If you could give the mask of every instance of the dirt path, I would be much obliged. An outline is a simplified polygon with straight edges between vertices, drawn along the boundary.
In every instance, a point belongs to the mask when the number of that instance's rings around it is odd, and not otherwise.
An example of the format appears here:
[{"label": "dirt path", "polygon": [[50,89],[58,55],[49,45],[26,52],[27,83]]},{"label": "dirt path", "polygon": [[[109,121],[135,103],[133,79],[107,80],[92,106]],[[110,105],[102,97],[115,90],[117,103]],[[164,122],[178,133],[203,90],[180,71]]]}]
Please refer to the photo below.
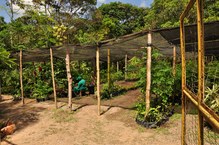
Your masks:
[{"label": "dirt path", "polygon": [[[139,90],[133,90],[125,94],[104,103],[110,103],[115,105],[122,105],[119,107],[114,107],[102,106],[101,108],[104,113],[100,116],[97,116],[97,105],[87,105],[80,108],[81,104],[74,104],[73,108],[78,110],[71,112],[67,112],[67,105],[63,103],[59,102],[60,109],[56,110],[55,111],[53,102],[49,101],[40,103],[33,102],[32,100],[28,100],[24,108],[19,103],[13,104],[9,101],[6,103],[0,103],[0,110],[1,108],[0,118],[4,116],[10,117],[15,120],[15,121],[18,126],[18,130],[12,135],[2,142],[2,145],[14,144],[19,145],[124,145],[180,145],[180,115],[176,114],[162,127],[158,129],[146,129],[136,124],[135,121],[136,112],[131,109],[124,109],[133,107],[133,103],[139,99]],[[10,107],[6,105],[10,103]]]}]

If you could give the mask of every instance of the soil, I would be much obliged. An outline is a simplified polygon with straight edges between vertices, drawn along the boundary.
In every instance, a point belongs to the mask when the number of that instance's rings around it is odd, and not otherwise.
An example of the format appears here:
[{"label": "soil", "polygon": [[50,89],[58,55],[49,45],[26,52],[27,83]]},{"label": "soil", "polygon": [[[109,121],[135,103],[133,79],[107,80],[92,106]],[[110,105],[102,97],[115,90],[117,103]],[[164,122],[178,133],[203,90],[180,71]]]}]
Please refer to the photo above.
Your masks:
[{"label": "soil", "polygon": [[13,135],[7,136],[7,138],[1,142],[1,145],[76,145],[149,145],[180,145],[181,115],[179,114],[174,114],[169,121],[159,128],[155,129],[147,129],[137,125],[135,121],[136,113],[134,106],[137,101],[142,97],[139,89],[136,90],[131,90],[122,95],[109,100],[105,100],[101,102],[102,106],[101,107],[102,115],[98,117],[97,112],[96,98],[93,96],[86,96],[79,98],[73,98],[73,111],[69,111],[66,102],[62,100],[58,102],[59,109],[56,110],[53,101],[39,102],[38,104],[35,100],[27,99],[26,98],[24,107],[20,102],[15,102],[10,99],[9,96],[3,96],[3,100],[0,104],[0,121],[9,119],[16,123],[17,129]]}]

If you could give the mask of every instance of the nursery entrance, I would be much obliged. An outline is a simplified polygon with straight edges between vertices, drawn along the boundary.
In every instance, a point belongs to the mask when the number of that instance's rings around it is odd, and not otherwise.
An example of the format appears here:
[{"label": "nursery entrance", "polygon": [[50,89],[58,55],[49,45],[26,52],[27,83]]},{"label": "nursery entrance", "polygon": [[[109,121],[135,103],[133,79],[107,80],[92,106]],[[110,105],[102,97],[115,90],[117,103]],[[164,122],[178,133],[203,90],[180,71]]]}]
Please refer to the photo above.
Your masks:
[{"label": "nursery entrance", "polygon": [[[216,145],[219,141],[218,133],[219,129],[219,112],[218,108],[219,86],[218,81],[219,83],[219,53],[218,49],[219,39],[218,22],[213,23],[204,25],[203,21],[204,17],[203,0],[191,0],[182,14],[180,18],[181,25],[180,26],[181,55],[182,61],[182,128],[182,144],[200,144],[198,145],[207,144]],[[194,5],[196,1],[197,13],[197,24],[190,28],[184,26],[185,19],[189,14]]]}]

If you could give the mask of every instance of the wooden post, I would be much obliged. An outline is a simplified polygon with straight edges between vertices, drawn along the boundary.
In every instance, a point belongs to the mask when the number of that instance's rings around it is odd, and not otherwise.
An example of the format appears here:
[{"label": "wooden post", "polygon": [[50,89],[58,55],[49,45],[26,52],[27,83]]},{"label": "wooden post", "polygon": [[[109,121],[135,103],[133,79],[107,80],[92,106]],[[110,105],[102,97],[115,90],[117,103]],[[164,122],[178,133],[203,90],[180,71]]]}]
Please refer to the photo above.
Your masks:
[{"label": "wooden post", "polygon": [[126,53],[125,58],[125,80],[127,80],[127,65],[128,57]]},{"label": "wooden post", "polygon": [[98,115],[102,114],[99,112],[101,112],[100,103],[100,72],[99,57],[99,49],[101,48],[97,47],[96,52],[96,69],[97,75],[96,73],[97,77],[97,92],[98,106]]},{"label": "wooden post", "polygon": [[201,110],[200,112],[200,107],[203,102],[204,94],[204,75],[204,24],[203,19],[204,15],[203,4],[203,0],[196,0],[197,6],[197,22],[198,40],[198,109],[199,107],[198,116],[198,143],[199,145],[203,145],[204,143],[204,133],[203,116]]},{"label": "wooden post", "polygon": [[2,101],[2,97],[1,84],[1,75],[0,77],[0,101]]},{"label": "wooden post", "polygon": [[53,86],[53,88],[54,98],[56,110],[58,108],[57,103],[56,89],[55,83],[54,72],[53,59],[53,52],[51,47],[50,49],[50,53],[51,67],[51,71]]},{"label": "wooden post", "polygon": [[119,72],[119,62],[117,60],[117,72]]},{"label": "wooden post", "polygon": [[68,86],[68,99],[69,97],[68,105],[71,111],[72,109],[72,79],[70,69],[70,55],[69,48],[66,48],[66,68],[67,72]]},{"label": "wooden post", "polygon": [[149,111],[150,107],[150,97],[151,81],[151,58],[152,60],[151,56],[151,52],[152,50],[151,46],[152,42],[151,33],[150,31],[148,34],[148,40],[147,55],[147,67],[146,65],[147,69],[146,67],[147,73],[146,72],[147,77],[146,75],[147,80],[146,89],[146,101],[145,99],[146,103],[146,112],[145,117],[146,117]]},{"label": "wooden post", "polygon": [[[183,92],[184,88],[185,90],[186,84],[186,70],[185,53],[185,40],[184,23],[182,19],[180,21],[180,41],[181,53],[181,57],[182,63],[181,61],[182,71],[181,79],[182,81],[181,80],[182,87],[182,92]],[[181,133],[181,145],[185,145],[186,143],[185,139],[186,131],[186,105],[185,107],[186,103],[186,98],[184,97],[186,97],[184,93],[182,93],[182,120],[181,119],[182,124]]]},{"label": "wooden post", "polygon": [[173,71],[172,69],[173,73],[173,77],[175,77],[176,73],[176,46],[174,46],[173,49]]},{"label": "wooden post", "polygon": [[23,84],[22,73],[22,48],[20,51],[20,87],[21,91],[22,105],[26,104],[25,103],[24,98],[23,88]]},{"label": "wooden post", "polygon": [[110,79],[110,48],[108,48],[107,62],[108,66],[107,64],[107,74],[108,86],[108,90],[109,92],[111,87],[110,84],[111,84]]}]

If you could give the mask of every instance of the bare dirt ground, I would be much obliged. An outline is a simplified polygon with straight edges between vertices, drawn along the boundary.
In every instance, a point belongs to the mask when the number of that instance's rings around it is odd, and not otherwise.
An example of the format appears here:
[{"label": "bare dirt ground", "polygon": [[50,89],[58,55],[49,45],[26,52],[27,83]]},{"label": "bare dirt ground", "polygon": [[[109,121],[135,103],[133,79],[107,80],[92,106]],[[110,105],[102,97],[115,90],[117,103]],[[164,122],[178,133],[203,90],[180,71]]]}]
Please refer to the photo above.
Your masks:
[{"label": "bare dirt ground", "polygon": [[51,101],[42,102],[38,103],[33,100],[26,99],[26,105],[22,106],[20,102],[14,102],[5,98],[3,102],[0,102],[0,121],[9,118],[15,122],[17,126],[16,132],[12,135],[8,136],[5,140],[1,142],[1,145],[124,145],[180,145],[180,122],[181,114],[174,114],[166,124],[159,128],[155,129],[147,129],[140,126],[135,123],[135,119],[136,113],[133,109],[134,104],[140,99],[140,90],[130,90],[126,93],[111,100],[103,101],[101,107],[102,113],[101,117],[97,115],[97,108],[95,98],[88,96],[78,99],[73,99],[73,111],[70,112],[65,102],[58,102],[59,109],[54,109],[54,103]]}]

